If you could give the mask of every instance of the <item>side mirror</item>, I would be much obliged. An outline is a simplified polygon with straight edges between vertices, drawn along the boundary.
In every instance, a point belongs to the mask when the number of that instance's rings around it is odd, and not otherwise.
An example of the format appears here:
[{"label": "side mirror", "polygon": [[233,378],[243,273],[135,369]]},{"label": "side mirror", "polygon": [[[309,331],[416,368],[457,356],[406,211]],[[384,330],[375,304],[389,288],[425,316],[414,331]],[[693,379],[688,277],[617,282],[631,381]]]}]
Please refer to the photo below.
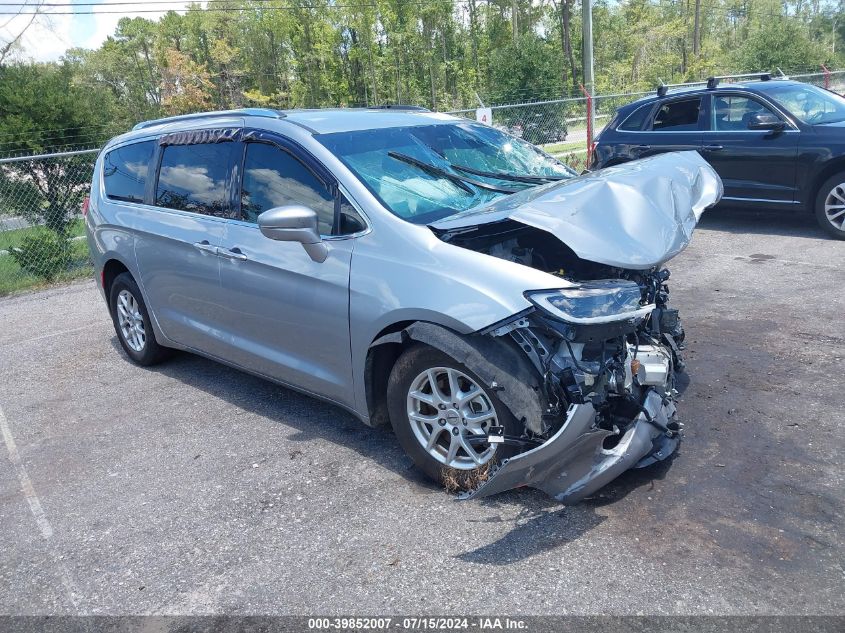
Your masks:
[{"label": "side mirror", "polygon": [[308,207],[296,205],[291,205],[269,209],[258,216],[258,226],[264,236],[277,241],[291,241],[301,243],[308,254],[315,262],[324,262],[328,253],[328,248],[321,238],[318,227],[318,218],[316,212]]},{"label": "side mirror", "polygon": [[769,113],[757,113],[752,116],[748,124],[748,129],[753,130],[769,130],[773,131],[785,129],[785,123],[773,114]]}]

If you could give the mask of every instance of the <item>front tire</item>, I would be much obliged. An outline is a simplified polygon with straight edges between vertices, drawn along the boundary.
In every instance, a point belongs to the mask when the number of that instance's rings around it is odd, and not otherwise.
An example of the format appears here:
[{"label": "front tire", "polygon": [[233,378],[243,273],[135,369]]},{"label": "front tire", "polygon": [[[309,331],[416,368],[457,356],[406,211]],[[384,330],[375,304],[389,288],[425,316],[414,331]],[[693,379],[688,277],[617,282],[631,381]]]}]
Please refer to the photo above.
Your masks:
[{"label": "front tire", "polygon": [[824,182],[820,188],[815,201],[815,212],[816,218],[821,228],[834,238],[845,240],[845,171],[833,176]]},{"label": "front tire", "polygon": [[473,371],[441,351],[424,345],[416,345],[403,353],[396,362],[388,379],[387,400],[390,421],[399,442],[418,467],[433,481],[454,490],[473,488],[483,481],[493,465],[514,452],[512,448],[503,444],[488,444],[486,440],[491,425],[502,425],[506,435],[520,435],[519,424],[511,413]]},{"label": "front tire", "polygon": [[171,351],[157,343],[146,306],[139,288],[130,273],[122,273],[115,278],[109,293],[109,306],[118,340],[129,358],[138,365],[147,366],[157,364],[169,356]]}]

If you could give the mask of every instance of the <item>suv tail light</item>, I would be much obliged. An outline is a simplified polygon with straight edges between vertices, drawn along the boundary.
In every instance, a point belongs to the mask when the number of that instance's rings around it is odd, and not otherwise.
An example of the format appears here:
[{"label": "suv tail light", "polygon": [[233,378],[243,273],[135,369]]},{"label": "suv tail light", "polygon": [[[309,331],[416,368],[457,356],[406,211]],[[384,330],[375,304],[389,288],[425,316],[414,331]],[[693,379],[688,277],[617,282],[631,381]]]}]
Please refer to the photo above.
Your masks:
[{"label": "suv tail light", "polygon": [[83,201],[82,206],[82,213],[83,217],[87,217],[88,211],[89,211],[90,201],[90,196],[86,196]]}]

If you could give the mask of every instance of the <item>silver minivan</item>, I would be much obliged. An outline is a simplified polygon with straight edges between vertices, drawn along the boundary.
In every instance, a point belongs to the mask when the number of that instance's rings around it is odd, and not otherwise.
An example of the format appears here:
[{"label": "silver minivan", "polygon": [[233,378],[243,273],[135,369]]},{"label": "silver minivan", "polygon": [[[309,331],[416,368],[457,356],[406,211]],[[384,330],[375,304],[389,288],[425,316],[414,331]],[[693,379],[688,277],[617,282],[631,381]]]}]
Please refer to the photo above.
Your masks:
[{"label": "silver minivan", "polygon": [[543,151],[494,127],[413,107],[292,111],[249,109],[181,116],[142,123],[109,142],[97,158],[86,224],[98,279],[122,347],[131,360],[144,366],[160,362],[174,349],[194,352],[333,402],[372,426],[390,422],[400,443],[421,470],[436,481],[474,498],[521,486],[534,486],[567,503],[577,502],[628,469],[667,458],[677,447],[682,426],[675,420],[675,374],[682,369],[683,331],[677,311],[669,306],[665,262],[684,249],[701,214],[721,198],[723,184],[696,152],[668,154],[579,176]]}]

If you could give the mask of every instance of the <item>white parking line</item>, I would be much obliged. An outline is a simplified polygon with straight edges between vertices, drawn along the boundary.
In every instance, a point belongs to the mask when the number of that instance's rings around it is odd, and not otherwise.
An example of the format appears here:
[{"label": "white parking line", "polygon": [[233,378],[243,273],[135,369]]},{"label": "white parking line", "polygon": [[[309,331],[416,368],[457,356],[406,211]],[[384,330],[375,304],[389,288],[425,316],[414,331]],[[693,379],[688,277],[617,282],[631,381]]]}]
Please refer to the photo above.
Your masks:
[{"label": "white parking line", "polygon": [[96,327],[109,322],[104,320],[95,322],[82,326],[65,330],[57,331],[27,339],[16,340],[9,341],[4,343],[0,343],[0,347],[6,347],[14,345],[30,343],[78,332]]},{"label": "white parking line", "polygon": [[37,523],[42,535],[46,539],[52,538],[53,532],[52,528],[46,516],[26,470],[21,459],[2,407],[0,407],[0,428],[12,463],[16,470],[23,492]]},{"label": "white parking line", "polygon": [[[0,429],[9,454],[10,460],[15,468],[22,490],[37,524],[44,539],[50,539],[53,535],[53,529],[45,514],[28,474],[23,464],[6,417],[0,406]],[[78,597],[79,592],[66,566],[56,555],[52,553],[53,564],[57,569],[63,586],[69,599],[75,608],[79,607]]]}]

